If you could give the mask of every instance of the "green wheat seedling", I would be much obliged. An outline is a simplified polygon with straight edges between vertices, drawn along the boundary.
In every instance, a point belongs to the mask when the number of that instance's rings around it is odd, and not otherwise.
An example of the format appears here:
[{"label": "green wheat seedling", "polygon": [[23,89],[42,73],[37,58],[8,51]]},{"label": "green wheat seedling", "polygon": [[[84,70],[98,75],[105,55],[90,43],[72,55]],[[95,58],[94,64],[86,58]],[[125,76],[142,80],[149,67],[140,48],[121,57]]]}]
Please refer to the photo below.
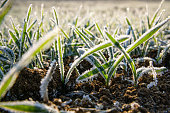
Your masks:
[{"label": "green wheat seedling", "polygon": [[0,84],[0,97],[1,99],[12,86],[14,84],[17,77],[19,73],[24,67],[28,65],[37,53],[44,49],[48,48],[53,41],[54,38],[58,36],[59,30],[59,28],[56,28],[50,32],[46,35],[30,48],[29,49],[22,57],[18,63],[7,73],[3,79]]},{"label": "green wheat seedling", "polygon": [[[98,45],[97,45],[92,48],[88,49],[86,52],[73,62],[73,63],[67,74],[65,83],[67,83],[69,79],[74,68],[86,57],[98,51],[106,48],[112,46],[112,43],[109,41],[107,41],[102,43]],[[127,54],[128,53],[130,52],[137,47],[149,39],[152,38],[153,35],[165,24],[170,20],[170,18],[168,18],[166,19],[160,23],[150,29],[146,32],[138,39],[126,49]],[[111,67],[109,67],[108,75],[107,79],[106,84],[109,84],[111,77],[115,75],[116,69],[119,64],[123,59],[124,58],[124,54],[123,54],[119,56],[116,60]],[[138,82],[137,81],[136,77],[134,83]]]},{"label": "green wheat seedling", "polygon": [[[68,72],[66,76],[66,80],[65,83],[67,83],[68,82],[72,72],[75,67],[85,58],[89,55],[90,55],[98,51],[108,47],[112,46],[112,43],[109,41],[105,41],[105,42],[95,46],[92,48],[88,49],[88,51],[87,51],[77,59],[75,60],[71,66],[71,67]],[[120,43],[123,42],[129,38],[125,37],[127,38],[124,37],[122,38],[117,38],[117,39]],[[106,64],[107,66],[107,63]]]},{"label": "green wheat seedling", "polygon": [[[119,49],[124,55],[126,58],[126,59],[130,65],[131,71],[132,69],[133,76],[133,80],[136,81],[136,68],[134,62],[131,58],[130,56],[125,50],[119,43],[115,38],[113,38],[107,31],[105,32],[107,36],[115,47]],[[107,83],[109,83],[109,81],[105,82]],[[109,80],[108,78],[107,80]],[[106,84],[108,85],[110,84]],[[136,85],[136,84],[135,83],[135,85]]]},{"label": "green wheat seedling", "polygon": [[53,113],[60,113],[58,109],[56,108],[50,107],[44,104],[38,103],[40,102],[30,101],[17,101],[15,102],[0,102],[0,108],[5,109],[3,110],[8,110],[8,111],[16,113],[20,112],[35,113],[35,112],[42,113],[42,112],[45,113],[50,113],[48,112]]},{"label": "green wheat seedling", "polygon": [[[25,17],[24,22],[21,29],[23,30],[18,30],[11,17],[11,23],[13,30],[8,30],[9,34],[10,35],[12,40],[15,43],[11,43],[9,46],[15,47],[14,52],[20,55],[17,55],[16,60],[17,62],[20,59],[25,52],[26,51],[30,48],[35,41],[35,40],[37,41],[42,37],[40,31],[40,29],[42,25],[43,17],[40,18],[42,18],[40,23],[39,25],[35,24],[37,23],[37,19],[36,19],[32,22],[31,14],[32,10],[32,5],[30,5],[28,9],[26,19]],[[35,67],[44,68],[43,63],[42,53],[40,50],[40,53],[36,55],[36,58],[29,67],[33,64],[36,64],[36,66],[32,66],[32,68]],[[34,30],[34,27],[37,27],[38,26],[37,30]],[[43,16],[43,13],[42,14]]]}]

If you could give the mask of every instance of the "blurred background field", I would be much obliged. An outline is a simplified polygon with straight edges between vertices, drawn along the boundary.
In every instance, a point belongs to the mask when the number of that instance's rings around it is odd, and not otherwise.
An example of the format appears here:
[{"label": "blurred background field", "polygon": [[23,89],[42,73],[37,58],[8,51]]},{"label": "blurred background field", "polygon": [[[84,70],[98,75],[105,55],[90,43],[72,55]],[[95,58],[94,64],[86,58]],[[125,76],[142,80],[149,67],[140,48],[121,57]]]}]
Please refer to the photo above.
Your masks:
[{"label": "blurred background field", "polygon": [[[11,16],[14,18],[15,18],[20,21],[23,21],[24,16],[26,16],[26,13],[29,5],[31,4],[33,5],[33,9],[35,13],[35,16],[40,16],[41,6],[43,3],[44,5],[44,11],[48,13],[51,11],[51,7],[53,7],[53,6],[57,9],[58,13],[66,13],[65,17],[73,16],[74,18],[78,12],[81,6],[82,6],[80,15],[81,14],[82,15],[88,12],[93,13],[97,16],[100,16],[100,14],[107,16],[112,16],[112,18],[119,17],[119,19],[127,15],[130,16],[134,17],[138,17],[145,14],[146,12],[146,4],[148,7],[150,15],[151,14],[156,10],[159,5],[160,1],[150,0],[145,1],[139,0],[135,1],[123,0],[125,1],[119,0],[110,0],[102,1],[94,0],[90,1],[80,0],[76,1],[64,0],[48,0],[50,1],[44,0],[27,0],[29,1],[23,0],[15,0],[13,7],[8,16],[10,15]],[[170,15],[170,1],[168,1],[166,0],[164,4],[163,5],[163,9],[166,9],[165,16],[166,16]],[[126,14],[129,12],[128,11],[132,13],[132,15]]]}]

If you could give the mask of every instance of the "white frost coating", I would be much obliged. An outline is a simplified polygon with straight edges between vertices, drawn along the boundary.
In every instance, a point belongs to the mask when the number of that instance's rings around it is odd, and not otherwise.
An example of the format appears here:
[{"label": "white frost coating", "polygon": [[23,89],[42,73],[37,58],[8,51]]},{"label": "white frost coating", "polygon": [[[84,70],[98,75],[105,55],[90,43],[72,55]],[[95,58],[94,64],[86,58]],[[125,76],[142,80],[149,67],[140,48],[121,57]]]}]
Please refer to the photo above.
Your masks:
[{"label": "white frost coating", "polygon": [[153,88],[151,87],[158,85],[154,82],[150,82],[147,86],[148,89]]},{"label": "white frost coating", "polygon": [[65,106],[71,103],[72,101],[72,99],[71,99],[67,101],[66,101],[61,104],[61,106]]},{"label": "white frost coating", "polygon": [[157,78],[157,74],[153,66],[153,62],[152,61],[148,62],[150,63],[150,68],[152,69],[153,79],[155,81],[155,85],[157,85],[158,82]]},{"label": "white frost coating", "polygon": [[115,107],[116,105],[117,109],[120,105],[121,104],[117,101],[115,101],[114,104]]},{"label": "white frost coating", "polygon": [[96,103],[98,104],[94,107],[98,110],[104,109],[103,108],[104,106],[102,104]]},{"label": "white frost coating", "polygon": [[127,64],[123,62],[120,62],[119,64],[121,68],[123,68],[126,72],[127,70]]},{"label": "white frost coating", "polygon": [[83,95],[83,99],[91,101],[91,97],[90,99],[89,95]]},{"label": "white frost coating", "polygon": [[145,57],[141,58],[137,58],[135,63],[138,64],[141,62],[143,62],[147,60],[148,61],[154,61],[152,62],[156,63],[158,62],[154,59],[149,57]]},{"label": "white frost coating", "polygon": [[79,54],[80,55],[84,54],[85,50],[84,48],[78,48],[77,50]]},{"label": "white frost coating", "polygon": [[46,75],[41,81],[40,91],[41,99],[42,97],[44,102],[45,100],[45,102],[48,101],[48,85],[52,78],[52,74],[53,76],[54,71],[56,68],[56,60],[54,60],[51,64],[51,66],[48,70],[48,71]]},{"label": "white frost coating", "polygon": [[[152,72],[152,68],[150,67],[142,67],[137,69],[137,73],[138,79],[143,76],[143,75],[148,73],[149,74],[154,74]],[[155,69],[156,74],[162,75],[163,73],[167,71],[167,68],[165,67],[153,67],[154,71]]]}]

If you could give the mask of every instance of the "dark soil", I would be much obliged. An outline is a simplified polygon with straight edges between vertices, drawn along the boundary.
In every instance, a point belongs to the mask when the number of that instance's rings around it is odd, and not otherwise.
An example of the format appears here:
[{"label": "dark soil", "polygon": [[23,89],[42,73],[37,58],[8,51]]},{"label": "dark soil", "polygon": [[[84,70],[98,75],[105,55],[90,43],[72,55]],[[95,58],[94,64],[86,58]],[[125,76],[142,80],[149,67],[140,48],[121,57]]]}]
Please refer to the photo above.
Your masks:
[{"label": "dark soil", "polygon": [[[74,71],[67,85],[63,85],[61,81],[60,76],[59,68],[57,66],[56,71],[53,75],[53,78],[50,83],[48,89],[49,97],[50,101],[46,104],[51,105],[56,105],[60,110],[75,111],[79,113],[90,111],[88,112],[98,112],[100,111],[112,113],[116,112],[131,113],[135,113],[139,112],[144,113],[150,112],[153,113],[162,112],[166,113],[170,112],[170,70],[163,74],[157,76],[158,80],[158,84],[148,89],[147,86],[154,78],[150,75],[145,75],[141,78],[137,87],[136,87],[128,80],[132,80],[132,77],[127,76],[127,74],[122,70],[118,71],[115,78],[112,79],[110,87],[106,87],[104,80],[100,75],[93,80],[94,81],[89,81],[81,83],[76,83],[75,81],[78,76],[78,72]],[[47,69],[34,69],[24,68],[21,72],[13,87],[10,89],[2,101],[11,101],[31,99],[36,101],[43,102],[39,92],[40,88],[40,82],[42,78],[46,75]],[[92,67],[87,61],[83,61],[77,68],[81,73]],[[65,69],[66,74],[69,68],[69,64],[74,61],[72,57],[68,57],[64,59]],[[170,63],[169,65],[170,58],[170,54],[167,55],[163,61],[162,65],[170,69]],[[154,54],[150,54],[150,56],[155,57]],[[143,65],[147,65],[147,63],[143,63]]]}]

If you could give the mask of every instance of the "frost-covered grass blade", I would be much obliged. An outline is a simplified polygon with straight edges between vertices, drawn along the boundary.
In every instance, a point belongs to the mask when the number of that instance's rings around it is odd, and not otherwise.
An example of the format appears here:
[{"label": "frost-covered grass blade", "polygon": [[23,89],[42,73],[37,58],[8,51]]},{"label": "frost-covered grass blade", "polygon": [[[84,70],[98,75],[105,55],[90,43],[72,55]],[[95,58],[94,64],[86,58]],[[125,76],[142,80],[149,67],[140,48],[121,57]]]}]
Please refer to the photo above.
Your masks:
[{"label": "frost-covered grass blade", "polygon": [[33,113],[37,113],[35,112],[40,113],[40,112],[47,113],[52,112],[59,113],[59,111],[56,107],[55,109],[44,104],[38,103],[40,102],[30,101],[17,101],[15,102],[0,102],[0,108],[5,109],[3,110],[8,110],[8,111],[17,113],[18,112],[22,112]]}]

